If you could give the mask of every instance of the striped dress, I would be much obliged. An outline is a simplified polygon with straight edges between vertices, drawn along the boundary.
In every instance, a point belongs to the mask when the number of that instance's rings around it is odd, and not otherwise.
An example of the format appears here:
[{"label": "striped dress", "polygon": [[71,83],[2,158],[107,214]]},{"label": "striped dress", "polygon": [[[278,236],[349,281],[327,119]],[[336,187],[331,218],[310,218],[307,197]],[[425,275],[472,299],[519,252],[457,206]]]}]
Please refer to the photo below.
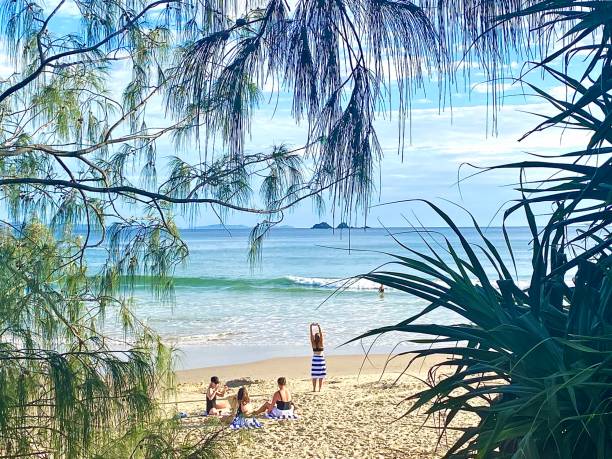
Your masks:
[{"label": "striped dress", "polygon": [[312,358],[311,369],[311,378],[317,379],[326,377],[326,365],[325,356],[322,354],[316,355],[318,354],[313,354]]}]

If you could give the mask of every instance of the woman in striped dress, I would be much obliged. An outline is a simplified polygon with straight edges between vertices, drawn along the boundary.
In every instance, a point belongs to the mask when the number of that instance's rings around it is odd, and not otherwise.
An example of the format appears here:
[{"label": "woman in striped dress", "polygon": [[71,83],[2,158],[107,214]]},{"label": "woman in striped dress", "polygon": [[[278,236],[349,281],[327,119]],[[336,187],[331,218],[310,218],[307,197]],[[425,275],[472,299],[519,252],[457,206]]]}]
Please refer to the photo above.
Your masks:
[{"label": "woman in striped dress", "polygon": [[310,326],[310,337],[313,353],[311,367],[311,375],[313,387],[313,392],[315,392],[318,382],[318,390],[321,391],[323,381],[326,376],[326,364],[325,357],[323,353],[324,349],[323,342],[323,333],[319,324],[313,322]]}]

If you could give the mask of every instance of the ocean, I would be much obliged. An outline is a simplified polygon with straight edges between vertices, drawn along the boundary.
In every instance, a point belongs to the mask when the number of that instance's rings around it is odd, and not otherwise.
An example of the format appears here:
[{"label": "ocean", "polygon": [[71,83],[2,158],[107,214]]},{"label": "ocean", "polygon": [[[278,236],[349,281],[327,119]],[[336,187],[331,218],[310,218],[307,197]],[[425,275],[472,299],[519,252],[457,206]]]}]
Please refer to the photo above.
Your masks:
[{"label": "ocean", "polygon": [[[389,235],[389,231],[405,245],[420,251],[428,250],[420,235],[407,228],[336,230],[324,230],[282,228],[274,230],[264,243],[261,262],[253,270],[247,261],[249,229],[219,230],[214,229],[184,230],[182,234],[190,250],[189,260],[175,272],[175,301],[169,304],[157,300],[145,289],[137,289],[134,310],[140,318],[159,333],[167,343],[171,343],[180,349],[180,368],[186,368],[251,361],[278,356],[308,355],[309,351],[308,325],[312,322],[320,323],[326,334],[327,353],[360,353],[372,346],[372,352],[389,352],[399,343],[399,350],[411,349],[413,345],[404,341],[410,337],[403,334],[383,336],[375,342],[371,339],[349,344],[344,343],[375,327],[396,323],[418,312],[426,303],[413,296],[387,288],[383,297],[378,294],[378,285],[361,280],[340,291],[345,279],[371,271],[393,260],[385,253],[401,253],[406,251]],[[515,256],[519,283],[528,284],[531,261],[530,245],[531,235],[528,228],[509,228]],[[489,228],[485,232],[511,266],[511,259],[506,249],[501,228]],[[426,320],[441,323],[457,323],[460,319],[441,309],[429,315]],[[446,237],[453,239],[452,231],[442,228],[430,228],[436,246]],[[109,317],[106,327],[110,334],[119,333],[118,324]],[[469,241],[478,242],[476,229],[465,228],[464,232]]]}]

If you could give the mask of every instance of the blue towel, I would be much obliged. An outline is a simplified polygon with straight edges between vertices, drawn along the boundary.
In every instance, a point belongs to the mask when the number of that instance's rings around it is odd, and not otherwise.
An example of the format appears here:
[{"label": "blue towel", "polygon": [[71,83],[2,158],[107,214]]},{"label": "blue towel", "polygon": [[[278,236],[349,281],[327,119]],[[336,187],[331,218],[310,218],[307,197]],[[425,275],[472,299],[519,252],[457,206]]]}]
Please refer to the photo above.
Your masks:
[{"label": "blue towel", "polygon": [[277,415],[273,412],[271,413],[266,413],[265,416],[267,419],[280,420],[297,420],[300,418],[295,414],[283,414]]},{"label": "blue towel", "polygon": [[229,427],[233,430],[248,429],[254,429],[264,427],[261,423],[254,418],[246,418],[242,416],[236,416]]}]

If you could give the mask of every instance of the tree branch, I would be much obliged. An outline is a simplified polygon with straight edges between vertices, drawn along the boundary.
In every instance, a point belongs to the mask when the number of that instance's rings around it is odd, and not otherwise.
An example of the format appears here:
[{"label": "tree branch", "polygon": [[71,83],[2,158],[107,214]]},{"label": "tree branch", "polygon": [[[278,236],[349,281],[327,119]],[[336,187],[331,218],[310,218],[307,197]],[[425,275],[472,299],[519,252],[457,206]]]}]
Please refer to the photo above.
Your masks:
[{"label": "tree branch", "polygon": [[41,74],[47,65],[51,63],[69,56],[88,53],[96,50],[112,40],[114,38],[122,34],[128,30],[149,11],[154,8],[161,5],[179,2],[181,0],[160,0],[150,4],[142,10],[135,16],[124,24],[121,28],[107,36],[95,44],[88,47],[74,49],[57,54],[44,59],[34,71],[24,79],[18,83],[8,88],[0,94],[0,104],[11,95],[27,86]]}]

